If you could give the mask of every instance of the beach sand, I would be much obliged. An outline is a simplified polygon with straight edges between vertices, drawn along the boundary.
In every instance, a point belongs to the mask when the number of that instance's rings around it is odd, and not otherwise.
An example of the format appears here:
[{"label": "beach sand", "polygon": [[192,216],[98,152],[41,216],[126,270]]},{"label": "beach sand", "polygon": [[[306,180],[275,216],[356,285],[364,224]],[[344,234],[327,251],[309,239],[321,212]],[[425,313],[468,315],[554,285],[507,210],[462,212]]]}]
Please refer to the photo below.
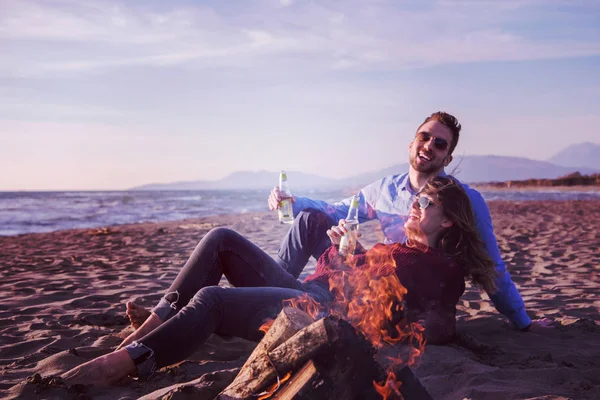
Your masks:
[{"label": "beach sand", "polygon": [[[274,256],[288,226],[278,224],[274,213],[214,217],[174,222],[139,224],[88,230],[74,230],[0,238],[0,398],[90,398],[108,399],[148,397],[155,398],[170,390],[171,398],[187,398],[193,394],[208,398],[218,390],[219,383],[231,378],[255,344],[238,339],[215,336],[188,360],[179,365],[159,371],[152,381],[143,383],[132,379],[115,388],[78,387],[68,389],[57,380],[47,379],[98,355],[111,351],[130,331],[125,313],[125,301],[132,300],[151,308],[163,294],[199,240],[213,227],[226,226],[238,231]],[[565,399],[600,399],[600,283],[600,201],[549,202],[491,202],[490,208],[503,256],[532,318],[551,317],[557,322],[555,328],[525,333],[513,330],[493,307],[486,294],[469,287],[458,304],[459,341],[448,346],[428,346],[414,371],[435,399]],[[375,223],[363,226],[364,242],[371,246],[382,236]],[[195,387],[182,383],[195,380]],[[311,262],[305,272],[315,267]]]}]

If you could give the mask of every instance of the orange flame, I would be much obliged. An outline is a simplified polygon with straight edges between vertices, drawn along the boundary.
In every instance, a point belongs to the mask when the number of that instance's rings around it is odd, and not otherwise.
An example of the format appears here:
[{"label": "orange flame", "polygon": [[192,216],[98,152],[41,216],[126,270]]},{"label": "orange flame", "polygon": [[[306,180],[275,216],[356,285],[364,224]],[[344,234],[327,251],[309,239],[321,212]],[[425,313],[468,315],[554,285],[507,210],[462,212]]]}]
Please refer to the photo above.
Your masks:
[{"label": "orange flame", "polygon": [[[425,341],[423,334],[424,328],[419,323],[409,322],[406,317],[403,299],[407,292],[406,288],[401,284],[395,272],[396,265],[393,253],[393,247],[381,247],[368,253],[365,264],[357,267],[357,257],[346,257],[345,265],[336,266],[329,278],[329,287],[334,296],[334,301],[328,305],[330,314],[346,320],[365,336],[375,348],[381,350],[402,342],[404,358],[398,355],[384,357],[386,361],[387,377],[385,383],[372,382],[376,390],[385,400],[391,397],[402,398],[399,389],[401,383],[392,371],[397,365],[413,365],[424,351]],[[303,310],[316,319],[323,307],[306,293],[301,296],[283,301],[285,306],[290,306]],[[273,321],[268,321],[268,326],[264,330],[265,323],[260,330],[267,331]]]},{"label": "orange flame", "polygon": [[383,400],[387,400],[393,393],[398,399],[404,399],[400,392],[400,388],[401,382],[397,380],[397,379],[394,373],[390,371],[387,376],[386,381],[380,385],[379,383],[373,382],[374,387],[377,393],[381,395]]},{"label": "orange flame", "polygon": [[307,294],[305,293],[298,297],[287,299],[283,301],[283,306],[293,307],[301,310],[307,313],[314,319],[316,319],[321,309],[321,305],[315,300]]},{"label": "orange flame", "polygon": [[345,271],[335,271],[329,278],[330,291],[334,294],[335,299],[329,312],[348,321],[371,342],[374,347],[380,350],[402,343],[403,347],[402,356],[397,352],[390,352],[396,355],[384,357],[388,374],[385,384],[373,383],[379,394],[386,400],[389,396],[402,398],[399,392],[400,383],[392,371],[399,365],[412,365],[423,353],[425,342],[423,334],[424,329],[419,323],[412,323],[407,320],[403,299],[407,292],[406,288],[401,284],[396,274],[396,264],[392,247],[384,247],[370,250],[363,265],[356,267],[356,259],[346,257],[346,263],[350,268]]},{"label": "orange flame", "polygon": [[274,323],[274,319],[267,319],[259,328],[259,330],[263,332],[266,335],[269,330],[273,324]]},{"label": "orange flame", "polygon": [[284,377],[280,379],[261,394],[258,398],[258,400],[262,400],[270,398],[281,386],[283,383],[290,379],[292,375],[292,371],[289,371]]}]

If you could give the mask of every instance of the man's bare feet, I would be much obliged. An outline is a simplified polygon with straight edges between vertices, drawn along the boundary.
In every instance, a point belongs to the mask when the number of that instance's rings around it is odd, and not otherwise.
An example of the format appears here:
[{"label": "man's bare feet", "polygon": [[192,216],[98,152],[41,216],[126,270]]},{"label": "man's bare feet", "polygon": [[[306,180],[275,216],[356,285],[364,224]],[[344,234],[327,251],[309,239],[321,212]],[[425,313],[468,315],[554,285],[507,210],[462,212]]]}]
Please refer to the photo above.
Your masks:
[{"label": "man's bare feet", "polygon": [[123,349],[94,359],[72,369],[61,376],[68,385],[79,384],[90,384],[98,386],[107,386],[114,385],[129,375],[137,375],[137,370],[134,363],[127,351]]},{"label": "man's bare feet", "polygon": [[142,306],[139,305],[134,302],[129,301],[126,305],[126,313],[134,329],[138,329],[151,314],[151,312]]},{"label": "man's bare feet", "polygon": [[127,345],[135,341],[140,339],[144,336],[151,332],[164,322],[155,314],[151,313],[149,317],[145,320],[141,326],[132,333],[117,347],[116,351],[118,351]]}]

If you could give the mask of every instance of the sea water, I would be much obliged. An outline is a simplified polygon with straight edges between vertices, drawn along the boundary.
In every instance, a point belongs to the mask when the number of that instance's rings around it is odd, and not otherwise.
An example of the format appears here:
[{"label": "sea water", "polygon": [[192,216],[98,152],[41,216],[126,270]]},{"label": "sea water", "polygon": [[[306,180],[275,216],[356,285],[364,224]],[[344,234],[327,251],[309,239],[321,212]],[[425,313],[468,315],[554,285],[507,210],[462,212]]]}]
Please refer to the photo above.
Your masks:
[{"label": "sea water", "polygon": [[[251,212],[267,212],[269,189],[261,190],[146,191],[58,192],[0,192],[0,235],[13,235],[37,232],[47,232],[66,229],[99,227],[142,222],[156,222],[177,220],[227,214],[239,214]],[[573,200],[600,199],[600,191],[581,192],[550,189],[543,191],[523,191],[513,190],[480,191],[486,200],[526,201],[531,200]],[[308,192],[298,192],[297,195],[318,199],[331,203],[350,197],[356,190],[335,189],[337,190],[316,190]]]}]

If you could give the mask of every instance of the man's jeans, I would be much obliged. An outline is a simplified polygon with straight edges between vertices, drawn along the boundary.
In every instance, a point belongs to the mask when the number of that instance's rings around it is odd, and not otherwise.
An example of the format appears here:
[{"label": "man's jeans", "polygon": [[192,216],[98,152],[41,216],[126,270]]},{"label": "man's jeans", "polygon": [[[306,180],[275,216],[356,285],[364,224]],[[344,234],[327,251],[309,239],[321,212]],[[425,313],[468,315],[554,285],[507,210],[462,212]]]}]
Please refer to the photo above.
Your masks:
[{"label": "man's jeans", "polygon": [[320,210],[312,209],[307,209],[299,213],[294,220],[292,226],[282,241],[278,255],[277,260],[282,267],[294,277],[298,278],[306,265],[311,256],[317,260],[332,244],[326,232],[334,223],[333,219],[324,212]]}]

